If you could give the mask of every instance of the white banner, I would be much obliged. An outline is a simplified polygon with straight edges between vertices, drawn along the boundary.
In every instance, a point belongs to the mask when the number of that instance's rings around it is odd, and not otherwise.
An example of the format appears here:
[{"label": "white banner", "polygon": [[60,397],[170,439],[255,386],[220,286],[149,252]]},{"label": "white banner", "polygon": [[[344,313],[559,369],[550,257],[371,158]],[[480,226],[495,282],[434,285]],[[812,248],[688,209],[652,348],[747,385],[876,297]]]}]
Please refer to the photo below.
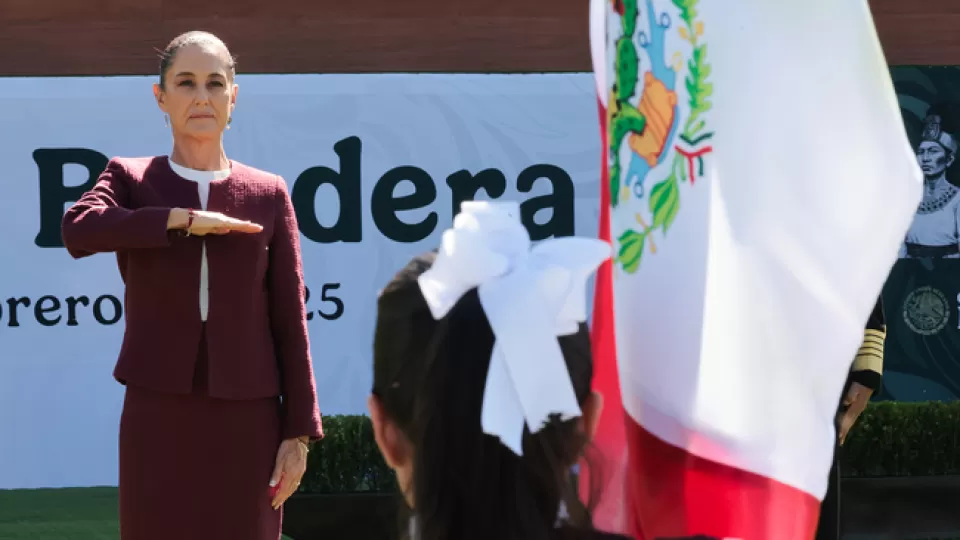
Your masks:
[{"label": "white banner", "polygon": [[[321,409],[324,414],[363,414],[371,383],[371,347],[376,293],[410,257],[437,246],[440,233],[451,223],[455,199],[490,198],[521,201],[522,214],[535,239],[553,235],[595,235],[598,217],[599,142],[594,84],[590,74],[520,75],[395,75],[334,75],[240,76],[238,106],[225,142],[229,157],[283,176],[291,189],[301,227],[313,356]],[[61,246],[59,226],[63,211],[90,185],[110,157],[155,155],[170,152],[171,138],[150,92],[155,77],[0,79],[0,157],[5,192],[0,204],[0,488],[116,485],[117,430],[124,389],[110,376],[121,343],[123,289],[113,256],[105,255],[74,261]]]}]

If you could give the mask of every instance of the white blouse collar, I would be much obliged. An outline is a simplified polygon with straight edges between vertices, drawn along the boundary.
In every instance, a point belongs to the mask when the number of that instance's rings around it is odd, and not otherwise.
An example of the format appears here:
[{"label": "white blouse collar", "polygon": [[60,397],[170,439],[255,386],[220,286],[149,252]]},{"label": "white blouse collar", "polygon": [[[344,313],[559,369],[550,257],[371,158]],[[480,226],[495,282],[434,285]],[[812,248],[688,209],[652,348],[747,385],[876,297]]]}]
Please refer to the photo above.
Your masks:
[{"label": "white blouse collar", "polygon": [[176,163],[170,158],[169,163],[172,170],[178,175],[187,180],[199,183],[207,183],[225,178],[230,175],[231,171],[229,168],[215,171],[209,171],[193,169],[185,167]]}]

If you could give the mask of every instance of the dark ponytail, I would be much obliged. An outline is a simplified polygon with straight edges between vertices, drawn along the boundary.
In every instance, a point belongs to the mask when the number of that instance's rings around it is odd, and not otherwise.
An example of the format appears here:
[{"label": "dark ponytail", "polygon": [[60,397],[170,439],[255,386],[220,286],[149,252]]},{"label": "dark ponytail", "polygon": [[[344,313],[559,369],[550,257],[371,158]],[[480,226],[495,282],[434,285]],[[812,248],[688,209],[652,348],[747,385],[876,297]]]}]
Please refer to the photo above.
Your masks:
[{"label": "dark ponytail", "polygon": [[[495,339],[475,290],[468,292],[442,320],[434,321],[415,281],[433,262],[433,253],[413,260],[380,294],[374,349],[374,392],[383,404],[384,410],[408,437],[414,447],[413,494],[419,540],[557,540],[557,519],[563,504],[569,525],[581,530],[590,530],[590,513],[578,499],[571,480],[570,467],[577,461],[588,443],[576,420],[563,422],[556,418],[534,436],[525,430],[522,457],[517,456],[497,440],[481,431],[481,412],[486,376]],[[578,333],[559,339],[579,402],[583,403],[589,395],[592,370],[588,332],[583,324]]]}]

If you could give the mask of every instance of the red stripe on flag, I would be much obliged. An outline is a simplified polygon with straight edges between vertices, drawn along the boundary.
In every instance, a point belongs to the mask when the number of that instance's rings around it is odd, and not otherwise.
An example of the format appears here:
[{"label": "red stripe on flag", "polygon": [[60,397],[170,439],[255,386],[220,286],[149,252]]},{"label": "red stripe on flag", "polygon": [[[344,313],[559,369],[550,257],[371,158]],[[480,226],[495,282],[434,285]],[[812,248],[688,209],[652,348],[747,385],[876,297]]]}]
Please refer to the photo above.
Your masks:
[{"label": "red stripe on flag", "polygon": [[[633,421],[623,409],[616,355],[612,261],[606,261],[597,272],[591,330],[594,362],[594,389],[604,395],[604,404],[593,446],[599,452],[601,461],[583,468],[580,485],[581,497],[586,500],[595,495],[594,524],[598,529],[631,534],[640,540],[700,535],[747,540],[808,540],[814,537],[819,511],[819,502],[812,496],[773,480],[697,457],[654,436]],[[598,101],[602,142],[601,187],[599,238],[611,243],[607,119],[604,105]]]},{"label": "red stripe on flag", "polygon": [[697,457],[658,438],[627,416],[626,429],[629,451],[629,464],[627,468],[627,480],[631,504],[631,533],[639,540],[650,540],[698,535],[746,540],[810,540],[815,536],[820,504],[815,497],[774,480]]},{"label": "red stripe on flag", "polygon": [[[596,275],[591,334],[594,364],[593,389],[603,395],[603,410],[599,419],[593,446],[599,453],[599,462],[592,462],[581,468],[580,487],[581,498],[594,504],[594,523],[597,528],[608,531],[625,532],[627,527],[625,496],[626,439],[623,421],[625,416],[622,404],[617,366],[614,321],[612,262],[607,260],[599,269]],[[610,221],[610,202],[608,160],[607,112],[598,98],[602,146],[601,183],[599,239],[611,242]],[[590,500],[594,496],[598,496],[600,500]]]}]

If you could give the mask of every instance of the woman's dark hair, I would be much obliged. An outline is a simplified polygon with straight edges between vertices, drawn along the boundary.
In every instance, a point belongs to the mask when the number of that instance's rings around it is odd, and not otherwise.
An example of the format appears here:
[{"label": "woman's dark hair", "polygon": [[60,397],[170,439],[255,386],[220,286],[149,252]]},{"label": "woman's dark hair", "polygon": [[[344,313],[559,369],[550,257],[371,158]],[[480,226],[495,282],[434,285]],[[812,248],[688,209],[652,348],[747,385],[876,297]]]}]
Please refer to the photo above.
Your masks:
[{"label": "woman's dark hair", "polygon": [[[566,510],[566,539],[573,530],[590,530],[590,511],[580,502],[573,487],[570,469],[588,445],[575,419],[563,422],[555,418],[534,436],[525,428],[522,458],[481,430],[481,409],[494,338],[475,289],[467,293],[443,319],[435,322],[419,289],[417,278],[434,263],[434,252],[414,258],[380,293],[374,343],[374,392],[388,415],[414,446],[413,497],[419,540],[544,540],[557,538],[556,526],[561,502]],[[582,324],[578,333],[559,339],[578,401],[582,404],[590,393],[592,362],[587,326]]]},{"label": "woman's dark hair", "polygon": [[173,62],[178,51],[182,48],[189,45],[207,45],[220,46],[224,48],[228,61],[228,75],[231,80],[235,77],[236,71],[236,59],[231,54],[223,41],[216,36],[208,32],[200,31],[191,31],[182,34],[176,37],[162,50],[158,51],[160,58],[160,84],[161,88],[165,88],[166,76]]}]

